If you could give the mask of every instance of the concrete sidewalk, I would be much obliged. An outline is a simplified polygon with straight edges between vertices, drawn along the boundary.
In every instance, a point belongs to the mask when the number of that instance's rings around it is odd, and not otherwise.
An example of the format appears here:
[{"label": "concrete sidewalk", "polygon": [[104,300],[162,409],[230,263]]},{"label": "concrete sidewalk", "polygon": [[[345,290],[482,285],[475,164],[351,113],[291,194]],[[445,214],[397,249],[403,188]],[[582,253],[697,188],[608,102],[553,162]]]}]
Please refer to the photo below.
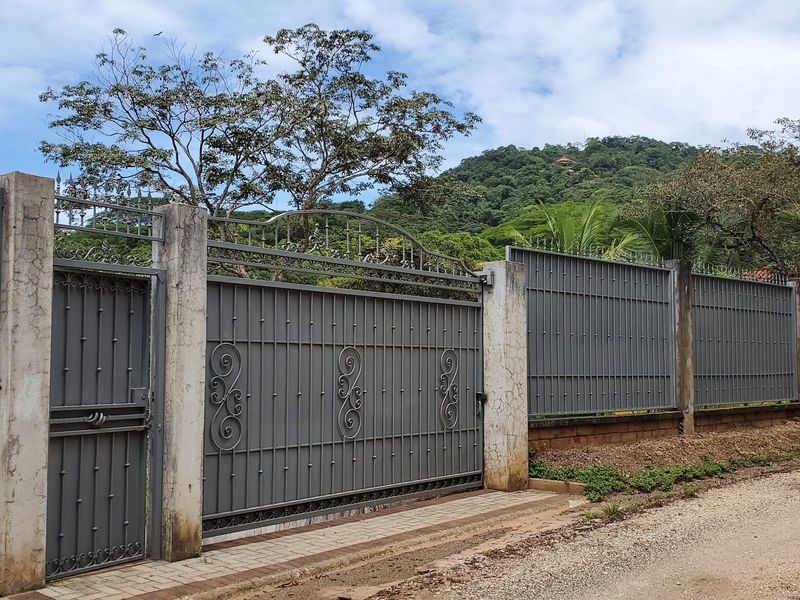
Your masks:
[{"label": "concrete sidewalk", "polygon": [[11,596],[12,600],[83,599],[120,600],[130,598],[159,600],[177,598],[262,578],[322,570],[410,546],[419,541],[438,538],[529,510],[544,510],[558,506],[568,507],[570,497],[535,491],[508,493],[480,490],[432,500],[422,501],[316,524],[208,545],[202,557],[175,563],[145,561],[59,580],[39,591]]}]

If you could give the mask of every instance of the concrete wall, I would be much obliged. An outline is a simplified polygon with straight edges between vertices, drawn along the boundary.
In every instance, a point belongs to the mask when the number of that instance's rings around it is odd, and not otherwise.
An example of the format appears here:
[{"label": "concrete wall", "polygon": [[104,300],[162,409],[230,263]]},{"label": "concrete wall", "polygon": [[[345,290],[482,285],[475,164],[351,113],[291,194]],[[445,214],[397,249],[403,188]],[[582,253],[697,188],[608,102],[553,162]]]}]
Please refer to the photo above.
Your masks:
[{"label": "concrete wall", "polygon": [[487,488],[509,491],[526,489],[528,477],[527,410],[527,329],[524,325],[527,313],[526,272],[524,264],[507,261],[486,263],[485,270],[493,275],[493,285],[485,287],[483,327],[484,333],[484,389],[487,397],[484,406],[484,481]]},{"label": "concrete wall", "polygon": [[0,177],[0,185],[5,195],[0,253],[0,595],[34,589],[44,584],[45,570],[46,509],[50,366],[53,270],[53,180],[14,172]]},{"label": "concrete wall", "polygon": [[163,244],[154,243],[154,267],[166,270],[164,430],[163,436],[162,557],[170,562],[200,555],[202,546],[202,487],[204,407],[205,388],[207,229],[206,213],[202,209],[182,204],[160,207],[164,214],[165,240]]}]

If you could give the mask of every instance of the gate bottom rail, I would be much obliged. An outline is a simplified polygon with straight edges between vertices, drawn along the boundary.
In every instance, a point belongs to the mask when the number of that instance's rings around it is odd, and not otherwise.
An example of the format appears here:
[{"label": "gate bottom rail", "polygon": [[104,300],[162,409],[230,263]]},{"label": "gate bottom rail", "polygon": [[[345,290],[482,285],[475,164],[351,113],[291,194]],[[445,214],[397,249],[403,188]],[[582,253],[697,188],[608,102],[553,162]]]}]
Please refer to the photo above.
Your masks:
[{"label": "gate bottom rail", "polygon": [[305,499],[266,506],[203,516],[203,537],[254,528],[259,525],[269,525],[287,521],[299,517],[332,512],[345,507],[354,508],[375,504],[383,500],[426,495],[435,495],[436,492],[444,490],[451,492],[473,489],[482,485],[484,476],[480,470],[451,476],[345,492],[333,495]]}]

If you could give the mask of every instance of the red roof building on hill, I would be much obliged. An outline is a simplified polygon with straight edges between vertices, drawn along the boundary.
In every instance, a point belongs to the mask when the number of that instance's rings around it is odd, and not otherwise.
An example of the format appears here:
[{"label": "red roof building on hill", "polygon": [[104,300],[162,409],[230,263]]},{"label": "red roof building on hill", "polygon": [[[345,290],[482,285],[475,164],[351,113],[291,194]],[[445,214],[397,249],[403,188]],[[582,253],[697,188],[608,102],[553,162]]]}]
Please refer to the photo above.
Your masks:
[{"label": "red roof building on hill", "polygon": [[566,156],[561,156],[560,158],[556,160],[557,163],[566,166],[570,166],[576,164],[575,161],[571,159]]}]

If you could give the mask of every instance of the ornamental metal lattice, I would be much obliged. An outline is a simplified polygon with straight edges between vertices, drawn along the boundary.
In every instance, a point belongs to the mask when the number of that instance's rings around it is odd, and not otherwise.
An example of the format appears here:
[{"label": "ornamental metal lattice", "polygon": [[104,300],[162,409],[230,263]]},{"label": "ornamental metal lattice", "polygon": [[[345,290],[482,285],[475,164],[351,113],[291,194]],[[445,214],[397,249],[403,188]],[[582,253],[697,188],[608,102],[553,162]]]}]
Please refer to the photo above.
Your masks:
[{"label": "ornamental metal lattice", "polygon": [[252,278],[338,287],[353,287],[385,292],[473,300],[478,299],[481,291],[481,279],[460,260],[428,250],[412,235],[386,222],[368,215],[334,210],[306,210],[279,214],[266,221],[255,221],[236,218],[209,217],[208,261],[211,274],[243,276]]}]

